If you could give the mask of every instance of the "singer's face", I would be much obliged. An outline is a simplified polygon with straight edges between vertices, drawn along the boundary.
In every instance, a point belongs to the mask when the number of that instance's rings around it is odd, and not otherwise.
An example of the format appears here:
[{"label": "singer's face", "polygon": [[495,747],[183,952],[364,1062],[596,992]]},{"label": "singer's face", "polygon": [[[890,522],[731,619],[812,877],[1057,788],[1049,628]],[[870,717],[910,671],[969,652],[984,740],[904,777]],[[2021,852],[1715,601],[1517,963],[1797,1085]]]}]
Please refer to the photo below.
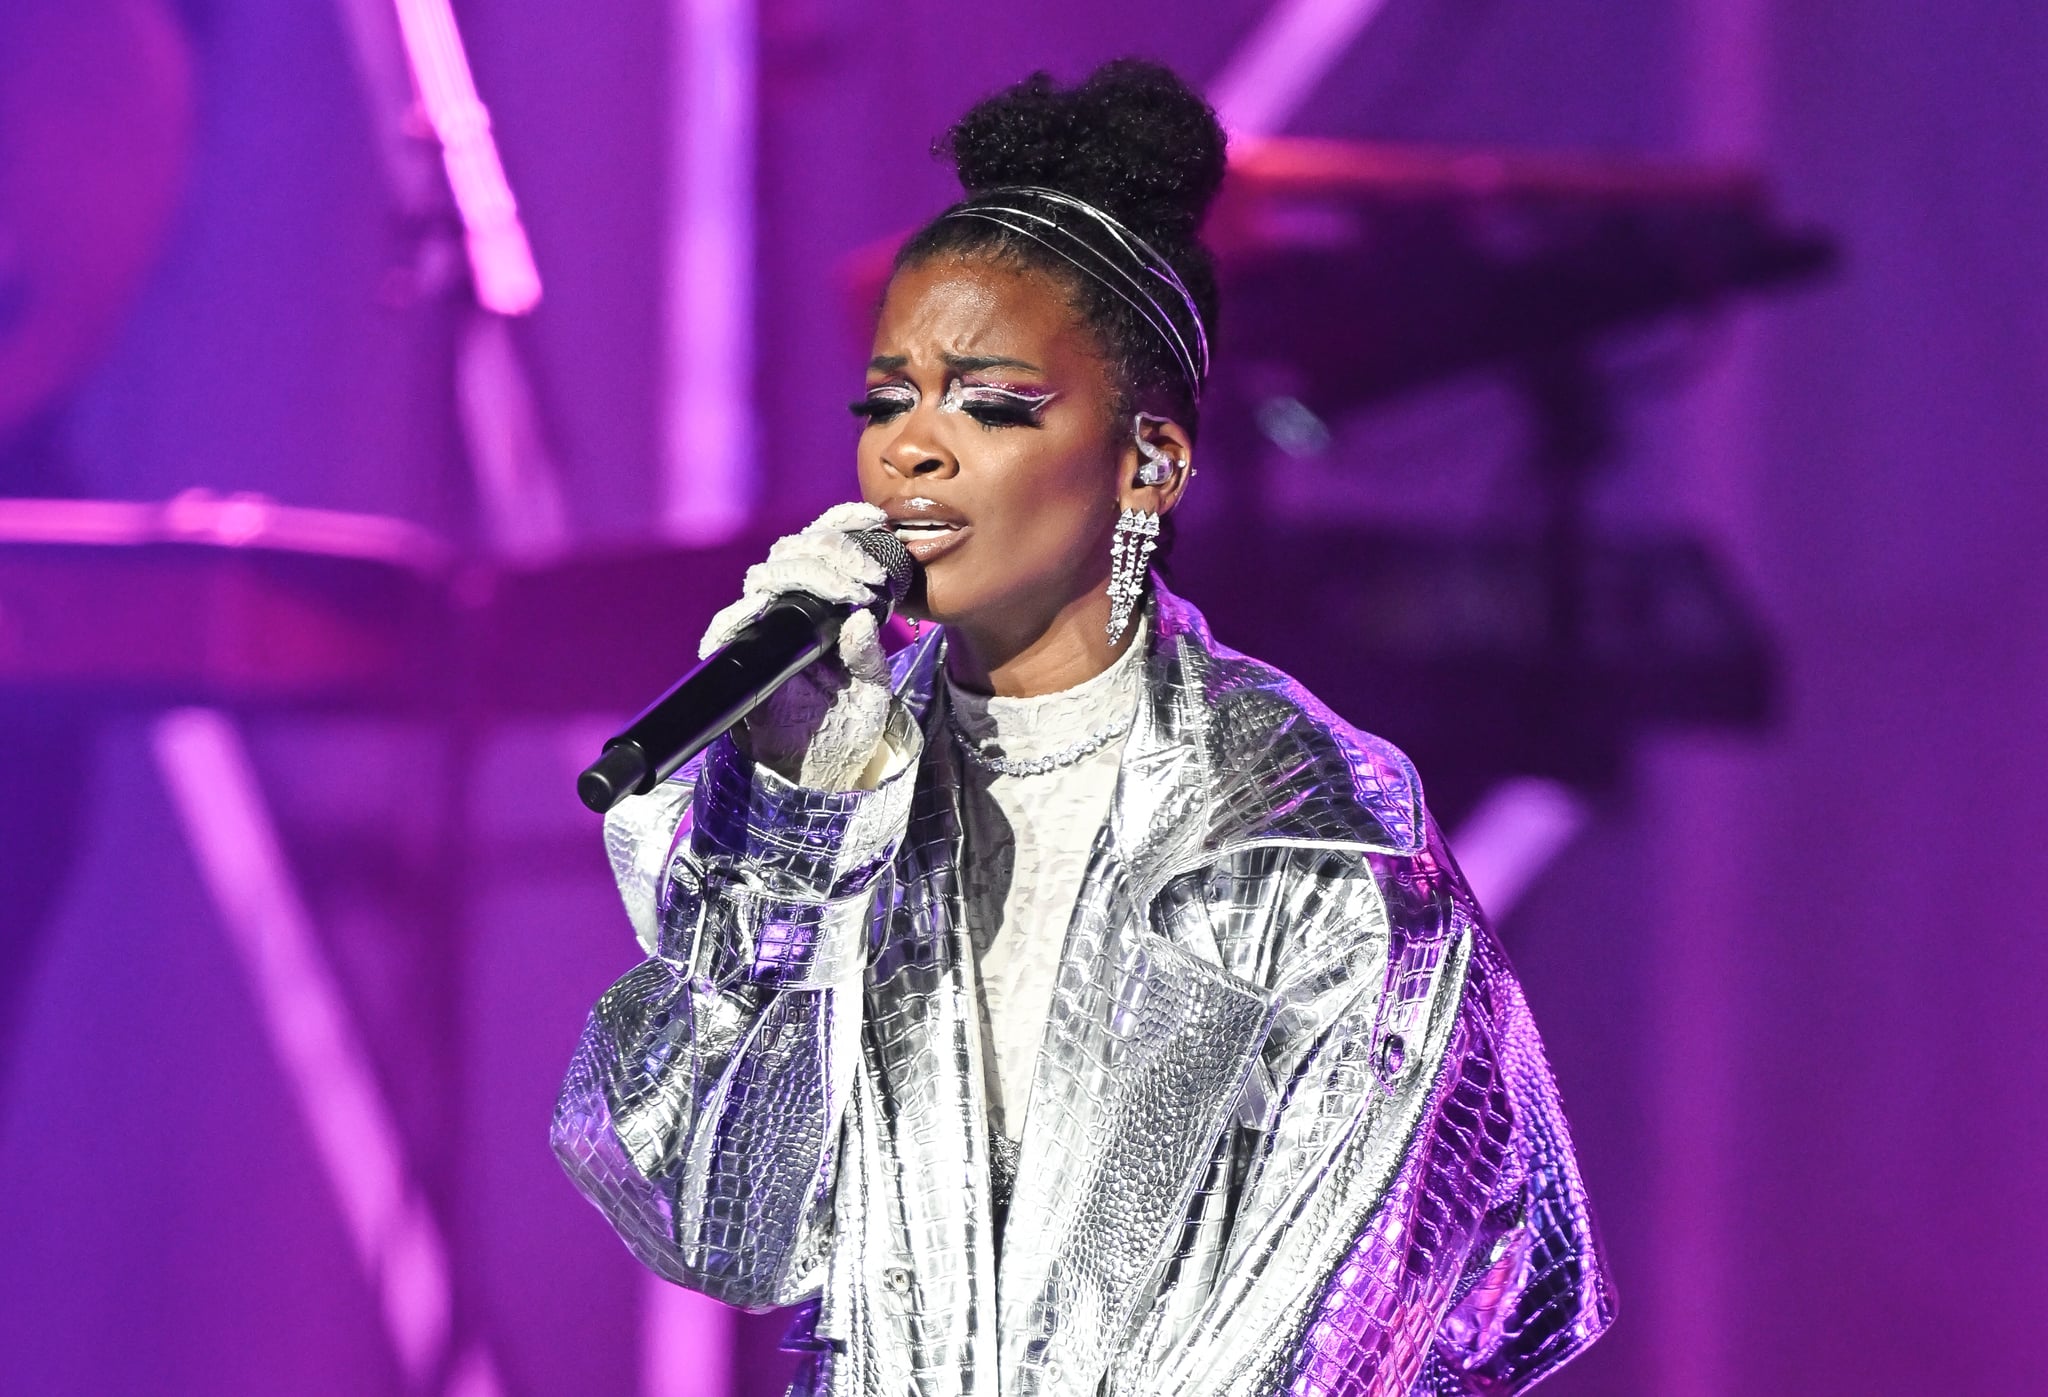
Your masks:
[{"label": "singer's face", "polygon": [[863,497],[889,510],[900,537],[924,566],[926,617],[1013,645],[1028,644],[1059,619],[1099,605],[1104,616],[1124,444],[1130,439],[1114,422],[1115,383],[1096,336],[1070,307],[1066,288],[1039,272],[981,258],[943,257],[901,269],[890,285],[877,324],[865,394],[853,407],[864,422],[857,452]]}]

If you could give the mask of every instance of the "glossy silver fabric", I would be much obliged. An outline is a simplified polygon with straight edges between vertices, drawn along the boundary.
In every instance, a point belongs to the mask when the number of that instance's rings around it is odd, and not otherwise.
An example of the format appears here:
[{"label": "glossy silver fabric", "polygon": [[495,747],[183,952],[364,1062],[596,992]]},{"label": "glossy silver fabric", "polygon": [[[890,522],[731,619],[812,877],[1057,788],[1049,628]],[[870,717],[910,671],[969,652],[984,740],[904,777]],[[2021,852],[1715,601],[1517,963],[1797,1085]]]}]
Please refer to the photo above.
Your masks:
[{"label": "glossy silver fabric", "polygon": [[[1140,716],[1070,924],[1001,1245],[994,1247],[973,952],[960,913],[961,830],[952,744],[928,740],[917,766],[868,794],[793,789],[721,742],[675,782],[614,812],[606,834],[629,910],[651,953],[594,1010],[557,1108],[554,1145],[570,1173],[642,1259],[669,1278],[746,1307],[816,1300],[808,1392],[1147,1397],[1350,1397],[1521,1392],[1601,1333],[1613,1307],[1556,1091],[1517,984],[1427,816],[1413,771],[1399,753],[1343,724],[1284,675],[1214,644],[1195,610],[1159,588]],[[899,657],[899,690],[921,731],[932,733],[937,636]]]}]

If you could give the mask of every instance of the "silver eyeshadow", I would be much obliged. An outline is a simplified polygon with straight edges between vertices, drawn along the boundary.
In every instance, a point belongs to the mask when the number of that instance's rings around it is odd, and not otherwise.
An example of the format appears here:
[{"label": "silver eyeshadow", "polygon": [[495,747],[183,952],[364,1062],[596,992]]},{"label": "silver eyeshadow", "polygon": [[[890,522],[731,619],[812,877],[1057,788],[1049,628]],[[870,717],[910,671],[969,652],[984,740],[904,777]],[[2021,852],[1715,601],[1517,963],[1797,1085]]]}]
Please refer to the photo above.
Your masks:
[{"label": "silver eyeshadow", "polygon": [[[1054,391],[1033,392],[998,384],[968,384],[957,376],[949,379],[938,404],[940,412],[967,413],[976,407],[1017,409],[1033,417],[1058,396]],[[888,406],[898,412],[913,411],[922,396],[914,384],[899,379],[868,387],[863,397],[869,403]]]},{"label": "silver eyeshadow", "polygon": [[[1029,392],[1006,386],[987,384],[967,384],[957,377],[949,380],[940,401],[939,410],[958,413],[977,405],[1017,405],[1034,412],[1043,408],[1058,395],[1053,391]],[[920,395],[916,387],[908,382],[896,381],[870,387],[865,394],[867,399],[896,405],[906,410],[915,407]]]},{"label": "silver eyeshadow", "polygon": [[914,385],[902,382],[891,382],[870,387],[865,391],[864,398],[871,402],[887,403],[904,411],[914,409],[920,396]]},{"label": "silver eyeshadow", "polygon": [[961,413],[977,405],[1019,407],[1035,415],[1058,395],[1050,391],[1034,393],[992,384],[966,384],[957,377],[949,380],[939,405],[941,411]]}]

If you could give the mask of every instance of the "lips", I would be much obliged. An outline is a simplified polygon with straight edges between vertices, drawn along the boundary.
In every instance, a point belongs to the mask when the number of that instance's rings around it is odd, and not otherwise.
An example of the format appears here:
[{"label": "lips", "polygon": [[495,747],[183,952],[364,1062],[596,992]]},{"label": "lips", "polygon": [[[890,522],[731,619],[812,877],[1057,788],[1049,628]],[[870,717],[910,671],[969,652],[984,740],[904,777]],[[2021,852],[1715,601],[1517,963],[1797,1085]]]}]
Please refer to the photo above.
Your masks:
[{"label": "lips", "polygon": [[927,565],[960,544],[971,530],[971,525],[957,512],[924,497],[915,497],[886,507],[889,526],[911,555],[921,564]]},{"label": "lips", "polygon": [[895,535],[913,557],[922,565],[928,565],[960,544],[971,530],[970,526],[953,524],[899,523],[894,526]]}]

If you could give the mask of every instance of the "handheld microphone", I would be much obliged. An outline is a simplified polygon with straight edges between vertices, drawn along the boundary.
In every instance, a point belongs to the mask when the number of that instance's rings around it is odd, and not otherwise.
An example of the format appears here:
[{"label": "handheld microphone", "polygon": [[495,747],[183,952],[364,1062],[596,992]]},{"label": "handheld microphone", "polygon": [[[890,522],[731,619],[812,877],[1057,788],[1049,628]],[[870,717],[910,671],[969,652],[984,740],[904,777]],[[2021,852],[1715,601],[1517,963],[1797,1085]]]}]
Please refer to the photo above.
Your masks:
[{"label": "handheld microphone", "polygon": [[[829,602],[799,591],[777,598],[761,615],[694,668],[620,732],[606,741],[601,756],[577,777],[577,794],[587,808],[603,814],[628,795],[648,792],[834,645],[843,622],[859,608],[856,604]],[[903,544],[885,527],[850,533],[855,544],[884,567],[886,578],[877,600],[885,614],[911,594],[919,579],[917,566]]]}]

